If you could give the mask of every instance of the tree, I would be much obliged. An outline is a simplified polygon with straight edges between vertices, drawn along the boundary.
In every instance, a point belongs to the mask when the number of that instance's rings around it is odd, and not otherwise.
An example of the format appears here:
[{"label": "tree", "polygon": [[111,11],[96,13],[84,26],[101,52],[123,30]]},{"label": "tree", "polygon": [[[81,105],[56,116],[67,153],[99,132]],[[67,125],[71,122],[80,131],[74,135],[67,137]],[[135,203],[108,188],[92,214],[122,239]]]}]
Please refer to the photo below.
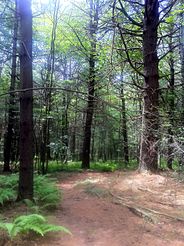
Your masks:
[{"label": "tree", "polygon": [[139,168],[141,171],[148,170],[153,171],[157,170],[158,166],[158,144],[159,114],[158,110],[159,104],[159,76],[158,65],[157,44],[158,38],[157,34],[159,21],[159,0],[146,0],[145,3],[144,19],[143,24],[143,51],[144,73],[144,92],[143,103],[142,126],[142,131],[140,151],[140,161]]},{"label": "tree", "polygon": [[91,130],[93,117],[94,107],[94,101],[96,77],[95,64],[96,66],[96,56],[97,56],[96,52],[97,40],[97,36],[96,38],[98,28],[99,16],[99,0],[93,1],[94,0],[89,0],[90,12],[89,34],[90,45],[89,58],[89,72],[88,93],[88,99],[86,113],[86,117],[84,129],[84,136],[82,154],[82,168],[86,169],[90,167],[90,156],[91,136]]},{"label": "tree", "polygon": [[20,51],[19,55],[20,59],[20,75],[21,89],[23,90],[20,95],[20,158],[19,181],[18,196],[18,200],[27,199],[33,199],[33,94],[32,87],[33,89],[32,66],[32,21],[31,0],[18,0],[18,11],[20,19]]},{"label": "tree", "polygon": [[[9,103],[8,118],[7,127],[4,138],[4,166],[3,170],[4,172],[8,172],[11,171],[10,165],[11,153],[13,153],[12,142],[13,144],[13,137],[15,134],[15,97],[14,93],[10,93]],[[10,92],[14,91],[15,90],[16,80],[17,72],[16,74],[17,66],[17,41],[18,27],[17,8],[17,0],[15,0],[14,21],[13,35],[13,39],[12,44],[13,42],[12,53],[12,58],[11,73]]]},{"label": "tree", "polygon": [[[159,132],[159,63],[160,59],[158,57],[158,29],[161,22],[169,13],[174,5],[175,1],[168,3],[164,2],[159,11],[159,0],[145,0],[144,4],[140,2],[129,1],[129,9],[124,1],[119,0],[117,5],[115,0],[113,8],[119,10],[124,17],[125,21],[125,24],[128,19],[128,24],[123,26],[119,21],[119,15],[115,18],[114,14],[115,23],[119,30],[121,39],[123,43],[126,56],[130,66],[133,68],[136,73],[141,75],[144,79],[144,85],[134,84],[143,91],[143,97],[142,126],[140,146],[139,171],[144,171],[146,170],[155,172],[158,168],[158,154]],[[130,36],[134,38],[139,45],[142,44],[142,65],[139,60],[135,60],[139,51],[141,50],[141,47],[137,45],[137,49],[128,45],[125,39],[126,36]],[[162,17],[159,18],[160,13],[162,13]],[[145,14],[142,16],[142,11]],[[128,43],[133,42],[128,40]]]}]

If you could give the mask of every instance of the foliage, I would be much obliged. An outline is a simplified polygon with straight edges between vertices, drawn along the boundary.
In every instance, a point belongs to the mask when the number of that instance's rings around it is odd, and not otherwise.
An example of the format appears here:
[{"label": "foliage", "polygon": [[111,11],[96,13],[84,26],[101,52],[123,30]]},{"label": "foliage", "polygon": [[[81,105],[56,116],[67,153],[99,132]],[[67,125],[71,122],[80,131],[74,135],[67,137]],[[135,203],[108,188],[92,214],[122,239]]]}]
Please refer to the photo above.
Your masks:
[{"label": "foliage", "polygon": [[[60,190],[57,188],[56,184],[56,180],[47,176],[43,176],[35,175],[34,180],[34,201],[35,203],[26,200],[25,203],[30,207],[36,211],[40,210],[39,209],[38,207],[42,207],[40,208],[45,209],[55,208],[58,204],[61,198]],[[0,203],[2,206],[5,202],[10,201],[15,201],[16,199],[17,190],[18,182],[18,176],[17,174],[13,174],[8,176],[1,175],[0,178]]]},{"label": "foliage", "polygon": [[0,204],[3,205],[5,205],[3,204],[7,202],[14,201],[16,198],[16,193],[13,189],[9,188],[4,189],[0,188]]},{"label": "foliage", "polygon": [[56,180],[47,176],[36,176],[34,180],[34,199],[37,204],[41,205],[41,207],[47,209],[51,208],[55,208],[58,204],[61,198],[60,190],[57,188],[56,184]]},{"label": "foliage", "polygon": [[1,175],[0,178],[0,204],[3,205],[4,205],[4,203],[12,201],[15,201],[16,197],[17,184],[18,180],[18,176],[14,174],[13,174],[9,176],[5,175]]},{"label": "foliage", "polygon": [[92,169],[97,171],[106,172],[115,172],[113,171],[117,170],[117,164],[112,162],[104,162],[106,163],[100,162],[94,162],[96,163],[92,163],[91,168]]},{"label": "foliage", "polygon": [[23,215],[18,217],[11,223],[7,223],[1,222],[0,224],[0,228],[7,231],[8,234],[10,238],[14,238],[15,237],[19,234],[25,234],[31,231],[32,231],[42,236],[44,236],[47,232],[62,231],[66,233],[71,234],[69,230],[62,226],[58,226],[50,224],[48,224],[46,219],[41,215],[37,214],[31,214],[29,215]]},{"label": "foliage", "polygon": [[[81,166],[81,162],[69,162],[66,164],[57,163],[56,161],[52,161],[48,163],[50,164],[49,165],[48,172],[52,172],[61,171],[73,172],[78,171],[78,172],[82,171]],[[112,172],[116,170],[117,170],[118,166],[117,164],[111,161],[112,162],[95,162],[91,163],[91,165],[90,170],[104,172]]]},{"label": "foliage", "polygon": [[17,188],[18,176],[17,174],[12,174],[10,175],[0,175],[0,188],[4,189],[5,188],[15,189]]}]

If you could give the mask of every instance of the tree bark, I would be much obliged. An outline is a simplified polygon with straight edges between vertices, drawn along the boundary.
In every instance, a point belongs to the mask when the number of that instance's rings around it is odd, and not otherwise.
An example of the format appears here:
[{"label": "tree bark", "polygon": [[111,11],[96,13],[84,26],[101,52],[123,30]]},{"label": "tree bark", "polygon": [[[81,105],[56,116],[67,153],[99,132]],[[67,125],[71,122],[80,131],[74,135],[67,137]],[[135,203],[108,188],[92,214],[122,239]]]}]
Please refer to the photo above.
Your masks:
[{"label": "tree bark", "polygon": [[84,135],[82,153],[82,166],[80,166],[84,169],[89,169],[90,167],[90,156],[91,136],[91,131],[93,118],[94,108],[94,95],[95,91],[96,73],[95,69],[96,57],[96,43],[97,45],[96,35],[98,27],[98,21],[99,15],[98,17],[99,0],[96,1],[96,5],[92,0],[89,1],[90,7],[90,17],[89,32],[90,44],[89,67],[89,72],[88,93],[88,102],[86,112],[86,117],[84,131]]},{"label": "tree bark", "polygon": [[[9,103],[8,116],[7,128],[5,133],[4,140],[4,164],[3,171],[5,172],[9,172],[11,171],[10,164],[11,157],[11,153],[13,153],[12,143],[13,139],[15,124],[15,98],[14,93],[10,93]],[[17,56],[16,58],[17,52],[17,38],[18,26],[17,7],[17,0],[15,0],[15,8],[14,27],[13,41],[12,56],[12,60],[11,79],[10,87],[9,91],[13,91],[15,90],[16,78],[16,64]]]},{"label": "tree bark", "polygon": [[159,103],[159,76],[158,67],[157,44],[157,31],[159,19],[159,0],[146,0],[145,3],[144,21],[143,26],[143,48],[144,70],[144,93],[143,104],[142,127],[142,131],[140,152],[140,156],[139,171],[156,171],[158,168],[158,144],[159,136],[158,138],[159,122],[159,113],[158,109]]},{"label": "tree bark", "polygon": [[68,95],[63,95],[62,108],[63,106],[62,118],[61,122],[62,126],[61,132],[62,148],[61,155],[61,159],[64,164],[66,164],[68,160],[68,99]]},{"label": "tree bark", "polygon": [[[126,111],[125,100],[124,93],[123,82],[122,80],[121,89],[121,96],[122,112],[122,129],[123,145],[123,153],[124,157],[125,167],[127,167],[129,162],[129,154],[128,139],[127,122]],[[122,79],[123,77],[123,72],[122,74]]]},{"label": "tree bark", "polygon": [[[18,196],[18,200],[27,199],[33,199],[33,91],[29,90],[20,94],[20,162],[19,179]],[[33,88],[32,67],[32,19],[31,0],[19,0],[18,5],[19,14],[20,18],[20,65],[20,75],[21,89]]]},{"label": "tree bark", "polygon": [[[181,35],[180,40],[180,48],[181,64],[181,74],[182,90],[182,105],[181,120],[183,127],[184,125],[184,14],[182,11],[181,16],[181,24],[180,31]],[[181,0],[181,5],[183,5],[184,4],[184,0]]]},{"label": "tree bark", "polygon": [[[173,39],[171,34],[169,47],[170,49],[170,57],[169,61],[170,71],[169,90],[169,96],[168,101],[169,105],[169,119],[168,138],[168,150],[167,157],[168,155],[167,162],[167,167],[170,169],[172,169],[172,165],[174,157],[173,138],[174,117],[175,101],[174,84],[175,86],[175,71],[174,67],[173,48]],[[174,25],[171,29],[171,33],[173,31],[174,27]]]}]

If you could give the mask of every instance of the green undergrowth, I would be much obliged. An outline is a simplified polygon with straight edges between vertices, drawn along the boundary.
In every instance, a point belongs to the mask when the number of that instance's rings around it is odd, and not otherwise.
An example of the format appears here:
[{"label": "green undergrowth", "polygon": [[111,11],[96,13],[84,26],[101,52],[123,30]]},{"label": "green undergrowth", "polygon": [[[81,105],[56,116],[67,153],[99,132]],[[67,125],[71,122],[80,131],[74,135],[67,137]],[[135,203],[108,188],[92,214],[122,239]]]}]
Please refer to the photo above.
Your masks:
[{"label": "green undergrowth", "polygon": [[62,226],[52,225],[54,224],[49,224],[46,218],[43,216],[39,214],[31,214],[27,215],[23,215],[19,216],[16,218],[11,222],[7,222],[1,221],[0,224],[0,229],[6,232],[9,238],[12,239],[16,237],[18,235],[23,235],[33,232],[39,235],[44,236],[46,233],[51,232],[62,231],[65,233],[71,234],[71,232],[66,228]]},{"label": "green undergrowth", "polygon": [[[176,158],[173,162],[172,166],[173,170],[178,171],[184,171],[184,166],[180,166],[178,161]],[[165,158],[161,158],[160,163],[160,167],[159,168],[164,170],[168,169],[167,166],[167,159]]]},{"label": "green undergrowth", "polygon": [[[34,201],[24,200],[23,203],[21,202],[16,203],[17,194],[18,186],[18,174],[12,174],[10,175],[0,175],[0,204],[2,208],[3,215],[0,219],[0,231],[5,231],[9,239],[12,239],[19,235],[21,236],[33,232],[39,235],[44,236],[48,232],[63,231],[63,232],[71,234],[69,230],[62,226],[53,225],[48,223],[47,220],[41,213],[56,208],[60,202],[61,198],[61,193],[56,183],[56,179],[50,177],[46,175],[44,176],[35,175],[34,180]],[[4,206],[8,203],[10,203],[14,206],[10,206],[14,216],[10,215],[6,216],[6,212],[7,206]],[[15,217],[15,213],[17,217],[12,220],[9,218]],[[21,212],[19,211],[18,207],[21,207]]]},{"label": "green undergrowth", "polygon": [[[83,170],[81,167],[81,162],[69,162],[66,164],[58,163],[55,161],[50,161],[49,163],[48,172],[50,173],[62,171],[71,172],[82,172]],[[92,162],[90,165],[90,169],[91,171],[108,172],[113,172],[116,170],[118,170],[118,164],[115,162]]]},{"label": "green undergrowth", "polygon": [[[56,208],[59,203],[61,199],[61,193],[59,189],[56,185],[56,180],[47,176],[48,175],[44,176],[35,175],[34,180],[34,201],[25,200],[24,202],[32,209],[47,209]],[[17,197],[18,183],[18,175],[16,174],[13,174],[9,175],[0,175],[0,205],[2,206],[9,202],[15,202]]]}]

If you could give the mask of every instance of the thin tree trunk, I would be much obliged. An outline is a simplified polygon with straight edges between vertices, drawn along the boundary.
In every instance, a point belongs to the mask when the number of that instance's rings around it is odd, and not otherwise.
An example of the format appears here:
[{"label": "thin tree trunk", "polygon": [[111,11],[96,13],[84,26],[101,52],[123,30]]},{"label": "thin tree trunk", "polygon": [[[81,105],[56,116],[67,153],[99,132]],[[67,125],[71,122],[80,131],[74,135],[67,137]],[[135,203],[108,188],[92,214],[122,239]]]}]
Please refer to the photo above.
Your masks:
[{"label": "thin tree trunk", "polygon": [[142,131],[140,153],[140,157],[139,170],[142,171],[148,170],[149,171],[156,171],[158,168],[158,146],[159,114],[158,108],[159,104],[159,76],[158,67],[157,44],[157,31],[159,19],[159,0],[146,0],[145,3],[144,24],[143,31],[143,48],[144,70],[144,76],[145,76],[143,105],[142,126]]},{"label": "thin tree trunk", "polygon": [[[15,98],[14,93],[10,93],[9,104],[8,116],[8,120],[6,132],[4,138],[4,166],[3,170],[4,172],[8,172],[11,171],[10,164],[11,156],[12,151],[13,153],[13,148],[12,144],[14,132],[15,122],[15,112],[14,114],[15,108]],[[10,91],[14,91],[15,90],[16,78],[16,67],[17,43],[17,38],[18,26],[17,7],[17,0],[15,0],[15,8],[14,27],[13,41],[12,58],[12,63],[11,76]]]},{"label": "thin tree trunk", "polygon": [[[29,90],[20,94],[20,164],[19,179],[18,196],[18,200],[27,199],[33,199],[33,91]],[[31,0],[19,0],[18,5],[19,9],[20,21],[20,80],[22,89],[33,88],[32,67],[32,19]]]},{"label": "thin tree trunk", "polygon": [[[181,25],[180,30],[181,30],[180,47],[181,64],[181,74],[182,90],[182,110],[181,115],[182,113],[181,118],[182,124],[184,127],[184,14],[182,11],[181,16]],[[181,0],[181,5],[183,5],[184,4],[184,0]]]},{"label": "thin tree trunk", "polygon": [[[41,151],[41,157],[40,155],[42,174],[43,174],[47,173],[49,160],[51,159],[50,148],[50,126],[51,124],[50,119],[50,115],[52,104],[52,90],[50,89],[46,89],[45,92],[45,121],[42,126],[43,130],[41,145],[40,149]],[[60,5],[59,0],[55,0],[54,3],[53,23],[51,37],[50,49],[50,53],[48,58],[47,71],[45,82],[47,87],[52,88],[54,79],[55,61],[55,47],[56,33],[58,21],[58,17],[59,5]]]},{"label": "thin tree trunk", "polygon": [[78,100],[78,95],[76,95],[75,102],[75,112],[74,121],[72,125],[72,129],[71,142],[71,149],[72,161],[75,161],[77,159],[76,156],[77,158],[76,153],[76,132],[77,120],[77,116]]},{"label": "thin tree trunk", "polygon": [[[170,169],[172,169],[172,165],[174,157],[173,155],[174,153],[173,142],[173,136],[174,118],[175,99],[174,87],[175,83],[175,74],[174,65],[173,50],[173,46],[172,41],[173,43],[172,35],[170,38],[170,42],[169,46],[170,50],[170,57],[169,61],[170,71],[169,90],[169,99],[168,97],[169,105],[169,119],[168,138],[168,150],[167,167]],[[171,28],[171,30],[172,32],[173,28]]]},{"label": "thin tree trunk", "polygon": [[[181,125],[184,126],[184,14],[182,11],[181,15],[180,26],[180,49],[181,65],[181,77],[182,89],[181,104]],[[184,164],[184,155],[182,151],[180,151],[179,162],[179,163],[182,167]],[[184,2],[184,0],[180,0],[181,7],[183,6]],[[183,145],[182,142],[179,144]]]},{"label": "thin tree trunk", "polygon": [[129,155],[128,138],[127,124],[126,111],[125,101],[124,92],[123,83],[122,81],[121,90],[121,95],[122,111],[122,129],[123,145],[123,152],[125,164],[126,168],[127,167],[129,162]]},{"label": "thin tree trunk", "polygon": [[68,96],[63,95],[63,100],[62,104],[63,108],[62,117],[62,135],[61,133],[62,137],[62,151],[61,155],[63,163],[65,163],[66,164],[68,160],[68,101],[66,97]]}]

